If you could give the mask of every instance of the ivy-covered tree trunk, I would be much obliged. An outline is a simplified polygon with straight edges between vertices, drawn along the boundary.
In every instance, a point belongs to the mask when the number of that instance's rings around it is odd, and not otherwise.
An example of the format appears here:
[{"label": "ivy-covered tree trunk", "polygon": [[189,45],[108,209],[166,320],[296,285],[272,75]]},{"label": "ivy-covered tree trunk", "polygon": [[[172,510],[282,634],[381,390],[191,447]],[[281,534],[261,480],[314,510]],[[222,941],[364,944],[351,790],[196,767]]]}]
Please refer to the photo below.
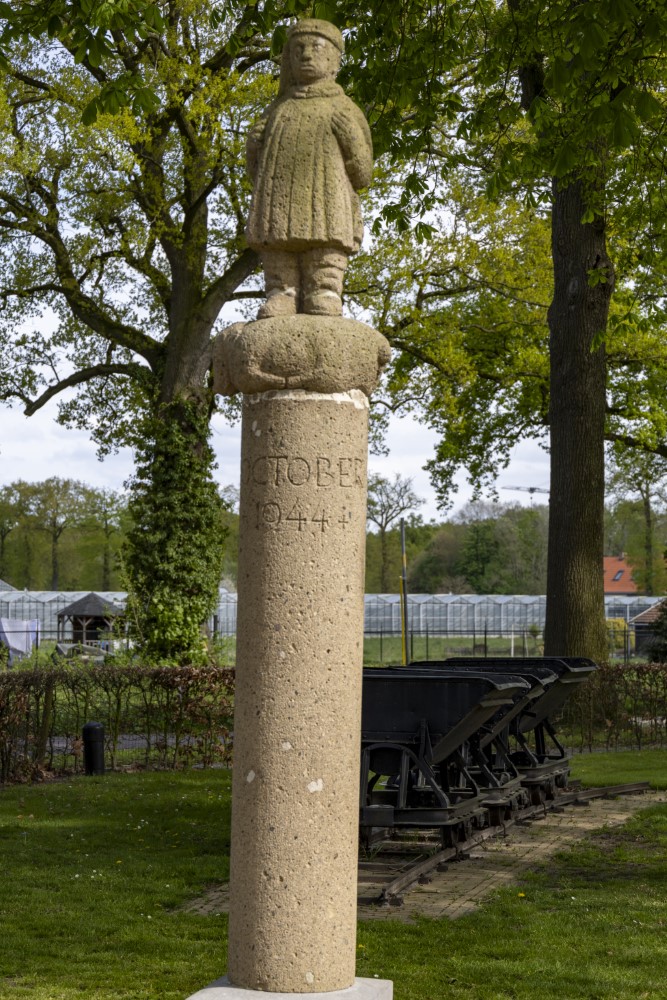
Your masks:
[{"label": "ivy-covered tree trunk", "polygon": [[[266,36],[274,23],[256,19],[254,5],[233,5],[214,19],[203,3],[144,4],[130,16],[116,4],[99,4],[83,18],[76,5],[59,5],[58,17],[27,22],[28,33],[38,29],[30,46],[9,40],[0,74],[7,113],[0,116],[4,160],[0,194],[2,301],[18,303],[14,312],[12,369],[20,375],[0,387],[0,396],[20,398],[30,415],[64,390],[79,387],[76,397],[61,404],[64,421],[89,428],[105,452],[124,442],[136,449],[138,468],[129,505],[134,525],[123,557],[130,595],[129,609],[143,652],[167,662],[195,660],[202,656],[201,627],[217,601],[225,536],[207,432],[214,401],[209,384],[211,338],[223,307],[258,266],[258,256],[243,244],[248,191],[242,164],[244,131],[273,95],[273,84],[254,69],[271,56]],[[23,322],[50,308],[61,324],[53,335],[39,328],[27,338],[21,331]],[[49,377],[31,375],[35,358]],[[3,13],[20,15],[25,5],[15,3]],[[137,30],[142,10],[148,21]]]},{"label": "ivy-covered tree trunk", "polygon": [[215,609],[222,569],[226,531],[222,523],[223,504],[213,479],[213,454],[209,444],[209,410],[201,400],[182,398],[159,404],[154,417],[146,422],[146,439],[138,454],[137,471],[131,486],[131,496],[128,508],[131,518],[125,552],[129,592],[128,615],[145,654],[157,660],[184,664],[201,662],[205,655],[205,642],[201,627]]},{"label": "ivy-covered tree trunk", "polygon": [[554,293],[549,312],[551,374],[550,379],[551,485],[548,555],[545,655],[606,657],[603,581],[604,447],[606,363],[602,340],[606,327],[614,274],[607,254],[604,221],[600,216],[591,223],[581,223],[588,206],[581,180],[565,185],[554,182],[552,244],[554,267]]}]

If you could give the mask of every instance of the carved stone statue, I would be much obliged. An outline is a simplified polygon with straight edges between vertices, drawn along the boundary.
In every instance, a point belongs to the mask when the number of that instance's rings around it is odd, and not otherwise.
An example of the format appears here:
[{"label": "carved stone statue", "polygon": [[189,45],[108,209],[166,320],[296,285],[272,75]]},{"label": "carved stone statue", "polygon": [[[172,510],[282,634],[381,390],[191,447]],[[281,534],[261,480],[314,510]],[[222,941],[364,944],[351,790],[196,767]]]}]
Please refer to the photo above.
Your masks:
[{"label": "carved stone statue", "polygon": [[267,299],[258,312],[258,319],[304,313],[337,317],[342,311],[342,286],[349,255],[359,250],[363,229],[357,191],[371,183],[372,147],[369,127],[362,113],[335,81],[343,48],[343,36],[332,23],[317,19],[300,20],[289,31],[283,54],[279,94],[250,133],[247,143],[247,168],[255,186],[247,228],[248,244],[259,252],[264,268]]},{"label": "carved stone statue", "polygon": [[219,332],[212,347],[213,389],[223,395],[243,394],[236,689],[227,977],[189,1000],[244,1000],[251,997],[321,997],[325,1000],[392,1000],[391,982],[355,978],[361,688],[367,481],[368,400],[391,353],[384,336],[364,323],[341,316],[343,278],[349,255],[359,249],[363,232],[357,191],[369,183],[372,169],[371,135],[362,113],[335,82],[343,46],[342,34],[327,21],[310,19],[291,27],[284,50],[279,94],[249,136],[246,155],[255,190],[247,228],[248,243],[260,253],[265,268],[267,298],[256,321],[235,323]]}]

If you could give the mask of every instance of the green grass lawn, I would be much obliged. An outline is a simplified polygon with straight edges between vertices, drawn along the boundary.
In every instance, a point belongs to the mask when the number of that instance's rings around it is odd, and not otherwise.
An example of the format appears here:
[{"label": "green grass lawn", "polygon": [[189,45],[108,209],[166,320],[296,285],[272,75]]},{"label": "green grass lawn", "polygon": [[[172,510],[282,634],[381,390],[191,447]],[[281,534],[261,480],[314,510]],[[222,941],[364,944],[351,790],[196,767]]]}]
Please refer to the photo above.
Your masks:
[{"label": "green grass lawn", "polygon": [[230,777],[223,771],[136,774],[77,779],[34,787],[12,787],[0,793],[0,998],[29,995],[37,1000],[56,1000],[85,997],[100,1000],[182,998],[220,974],[225,930],[224,918],[195,918],[173,912],[179,903],[200,893],[206,884],[228,878]]},{"label": "green grass lawn", "polygon": [[[39,1000],[181,1000],[224,972],[226,918],[179,913],[179,904],[200,894],[206,885],[227,880],[229,836],[229,775],[223,771],[117,775],[3,789],[0,794],[0,1000],[28,997]],[[544,1000],[631,1000],[667,997],[667,806],[654,806],[626,827],[563,854],[545,870],[499,893],[477,912],[454,922],[424,919],[411,926],[393,921],[360,925],[358,975],[393,978],[396,1000],[438,1000],[442,998]],[[592,784],[651,778],[664,787],[667,751],[637,754],[600,754],[576,759],[577,774]]]},{"label": "green grass lawn", "polygon": [[572,777],[581,779],[583,786],[589,786],[624,784],[649,780],[654,788],[663,789],[667,788],[667,750],[650,749],[640,751],[622,751],[610,753],[574,754],[572,761]]},{"label": "green grass lawn", "polygon": [[370,924],[361,926],[359,973],[371,974],[379,969],[382,975],[394,979],[396,1000],[437,1000],[445,997],[460,1000],[495,1000],[514,997],[518,1000],[658,1000],[667,996],[667,806],[650,808],[621,834],[617,831],[562,854],[545,870],[501,891],[476,912],[452,922],[423,919],[414,925]]}]

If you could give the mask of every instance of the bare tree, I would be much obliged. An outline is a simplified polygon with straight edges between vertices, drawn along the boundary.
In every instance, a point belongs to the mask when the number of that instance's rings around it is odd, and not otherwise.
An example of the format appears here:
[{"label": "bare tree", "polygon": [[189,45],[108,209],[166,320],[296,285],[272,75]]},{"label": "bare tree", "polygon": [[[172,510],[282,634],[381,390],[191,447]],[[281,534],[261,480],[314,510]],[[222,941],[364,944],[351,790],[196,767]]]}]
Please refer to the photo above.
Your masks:
[{"label": "bare tree", "polygon": [[413,491],[411,478],[405,478],[396,473],[393,480],[377,475],[370,475],[368,485],[368,499],[367,518],[369,522],[377,527],[380,539],[381,559],[381,588],[383,592],[389,592],[390,588],[388,564],[387,533],[400,517],[422,505],[425,501]]}]

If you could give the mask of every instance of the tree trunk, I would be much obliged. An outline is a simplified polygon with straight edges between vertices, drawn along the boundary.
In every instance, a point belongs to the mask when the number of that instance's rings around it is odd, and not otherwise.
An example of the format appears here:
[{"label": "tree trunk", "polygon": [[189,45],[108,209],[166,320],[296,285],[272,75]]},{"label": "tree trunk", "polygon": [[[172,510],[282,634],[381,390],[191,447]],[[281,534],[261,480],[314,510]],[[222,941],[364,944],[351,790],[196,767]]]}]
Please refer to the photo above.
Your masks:
[{"label": "tree trunk", "polygon": [[59,588],[59,562],[58,539],[54,533],[51,539],[51,590],[56,592]]},{"label": "tree trunk", "polygon": [[102,570],[101,591],[106,592],[110,591],[111,573],[111,542],[110,544],[111,531],[104,531],[104,539],[102,557]]},{"label": "tree trunk", "polygon": [[22,586],[26,589],[32,589],[33,575],[33,554],[32,545],[30,537],[30,528],[23,528],[23,561],[24,565]]},{"label": "tree trunk", "polygon": [[607,255],[604,222],[599,216],[592,224],[581,224],[586,207],[581,181],[564,186],[555,181],[552,218],[552,243],[554,270],[554,293],[548,316],[550,335],[550,364],[551,499],[549,522],[545,654],[606,658],[603,576],[604,447],[606,362],[603,345],[591,349],[606,327],[613,282],[612,266]]}]

